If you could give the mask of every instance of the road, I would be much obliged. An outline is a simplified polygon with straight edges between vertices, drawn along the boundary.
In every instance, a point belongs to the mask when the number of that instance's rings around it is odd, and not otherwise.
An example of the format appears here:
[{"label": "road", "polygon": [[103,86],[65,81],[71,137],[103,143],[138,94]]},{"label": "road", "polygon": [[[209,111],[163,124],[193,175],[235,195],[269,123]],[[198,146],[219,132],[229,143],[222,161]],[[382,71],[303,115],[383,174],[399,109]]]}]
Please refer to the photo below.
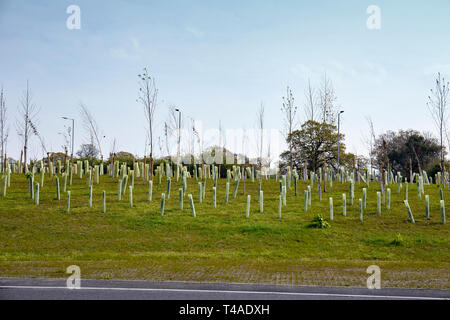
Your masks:
[{"label": "road", "polygon": [[371,290],[363,288],[343,287],[318,287],[245,284],[207,283],[179,282],[170,282],[106,280],[81,280],[81,289],[67,289],[66,284],[66,279],[28,279],[0,278],[0,300],[32,300],[36,299],[51,300],[165,300],[350,300],[443,300],[450,300],[450,290],[398,289],[390,288]]}]

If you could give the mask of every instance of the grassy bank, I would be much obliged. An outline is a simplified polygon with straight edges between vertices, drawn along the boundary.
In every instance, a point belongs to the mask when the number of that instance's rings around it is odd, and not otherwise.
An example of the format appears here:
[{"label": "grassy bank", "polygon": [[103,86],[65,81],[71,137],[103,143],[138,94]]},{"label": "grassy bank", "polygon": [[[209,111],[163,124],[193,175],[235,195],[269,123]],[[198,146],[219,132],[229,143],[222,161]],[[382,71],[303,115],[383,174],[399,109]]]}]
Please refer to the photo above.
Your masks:
[{"label": "grassy bank", "polygon": [[[230,187],[230,202],[225,204],[225,179],[218,180],[217,209],[212,206],[212,179],[206,179],[206,197],[201,205],[198,201],[198,188],[196,179],[188,179],[187,193],[193,194],[197,217],[191,217],[188,198],[184,196],[184,211],[179,210],[179,183],[173,180],[170,199],[166,199],[165,216],[160,215],[161,192],[166,192],[167,184],[164,178],[161,186],[155,181],[152,203],[147,201],[148,185],[143,185],[141,179],[136,178],[133,194],[133,208],[129,207],[128,189],[121,201],[117,200],[117,181],[107,176],[101,176],[99,185],[94,185],[93,208],[88,207],[88,181],[74,176],[71,191],[71,212],[66,214],[67,194],[61,191],[61,200],[56,200],[55,180],[47,175],[40,193],[40,204],[36,207],[28,192],[28,183],[24,175],[11,175],[11,183],[5,198],[0,198],[0,277],[66,277],[65,270],[70,265],[80,265],[82,278],[252,282],[283,284],[316,285],[365,286],[367,277],[366,268],[373,263],[381,268],[382,287],[438,288],[450,289],[450,230],[448,224],[441,224],[439,187],[435,185],[425,185],[425,193],[430,195],[431,220],[425,218],[425,200],[418,200],[416,184],[409,184],[409,202],[417,223],[410,223],[404,204],[404,188],[397,194],[397,185],[391,185],[392,192],[391,209],[383,208],[381,216],[376,213],[376,193],[380,187],[378,183],[371,183],[368,192],[367,207],[364,211],[364,222],[360,222],[358,199],[362,197],[363,183],[355,185],[355,203],[351,207],[347,199],[347,217],[342,216],[342,193],[348,193],[349,186],[336,181],[320,202],[314,185],[311,208],[305,213],[303,209],[303,192],[308,184],[299,181],[297,198],[292,188],[287,195],[287,206],[282,207],[282,218],[278,219],[279,184],[273,180],[263,180],[264,202],[264,213],[260,213],[257,198],[257,183],[246,182],[245,196],[240,182],[237,199],[232,199],[233,183]],[[308,227],[315,215],[320,213],[329,221],[329,196],[334,198],[334,218],[329,229],[317,229]],[[250,218],[245,217],[247,194],[252,195]],[[102,193],[105,189],[107,198],[107,213],[102,213]],[[450,214],[450,193],[446,189],[443,196],[449,199],[445,207]],[[39,175],[35,174],[35,181],[39,182]]]}]

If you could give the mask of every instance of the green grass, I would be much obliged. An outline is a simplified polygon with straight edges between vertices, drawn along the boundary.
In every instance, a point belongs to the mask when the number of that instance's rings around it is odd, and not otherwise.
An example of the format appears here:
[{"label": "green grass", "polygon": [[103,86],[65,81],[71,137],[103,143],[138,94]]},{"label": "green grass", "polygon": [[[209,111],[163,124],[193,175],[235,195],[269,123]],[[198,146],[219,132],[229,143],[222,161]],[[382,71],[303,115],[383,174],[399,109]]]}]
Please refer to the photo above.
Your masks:
[{"label": "green grass", "polygon": [[[202,204],[198,204],[198,187],[196,179],[189,179],[187,192],[193,195],[197,217],[192,218],[187,194],[184,199],[184,211],[179,211],[178,189],[181,184],[173,179],[170,199],[166,199],[164,216],[159,215],[161,194],[166,191],[166,180],[160,186],[155,178],[152,203],[147,202],[148,185],[143,186],[141,177],[136,179],[133,195],[134,208],[129,207],[128,189],[121,202],[117,202],[117,180],[101,175],[100,185],[94,185],[93,209],[88,207],[88,181],[74,176],[71,191],[71,213],[66,213],[67,194],[63,192],[61,178],[61,201],[56,200],[55,181],[47,175],[40,193],[40,205],[36,206],[29,196],[27,179],[22,175],[12,175],[6,198],[0,198],[0,277],[66,277],[65,270],[70,265],[80,265],[82,278],[171,280],[184,281],[208,281],[310,285],[366,286],[367,266],[375,264],[381,267],[382,287],[450,288],[450,226],[441,224],[439,201],[439,188],[435,185],[425,186],[425,193],[430,195],[431,220],[425,218],[425,201],[417,199],[416,184],[409,184],[409,202],[417,223],[410,223],[403,201],[404,189],[397,195],[395,185],[390,186],[392,190],[391,211],[383,207],[381,216],[376,214],[376,193],[379,189],[379,183],[371,183],[368,192],[367,207],[364,212],[364,222],[360,222],[358,199],[362,197],[363,183],[355,185],[355,203],[350,207],[347,193],[347,217],[342,216],[342,193],[349,191],[348,183],[342,184],[336,180],[320,202],[314,185],[312,196],[312,206],[307,212],[303,212],[303,192],[307,187],[305,182],[299,181],[297,198],[292,188],[287,195],[287,206],[282,208],[282,220],[278,219],[279,184],[273,180],[263,180],[264,202],[264,213],[260,213],[257,198],[257,182],[246,181],[246,196],[242,192],[243,180],[240,184],[237,199],[232,199],[233,186],[231,182],[229,204],[224,203],[225,179],[219,179],[217,191],[217,209],[212,206],[212,180],[208,178],[206,197]],[[321,229],[308,227],[317,214],[321,214],[330,224],[331,228]],[[252,196],[250,219],[245,218],[247,194]],[[334,221],[329,221],[329,196],[334,200]],[[102,190],[107,193],[107,213],[102,214]],[[450,214],[450,193],[445,189],[447,210]],[[40,181],[37,173],[35,182]]]}]

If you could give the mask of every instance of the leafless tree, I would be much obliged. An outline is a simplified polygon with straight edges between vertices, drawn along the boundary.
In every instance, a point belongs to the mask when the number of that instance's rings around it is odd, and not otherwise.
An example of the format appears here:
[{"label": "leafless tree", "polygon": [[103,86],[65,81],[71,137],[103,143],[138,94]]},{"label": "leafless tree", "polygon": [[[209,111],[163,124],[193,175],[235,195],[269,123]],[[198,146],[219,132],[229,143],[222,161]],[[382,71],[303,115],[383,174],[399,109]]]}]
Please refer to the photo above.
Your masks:
[{"label": "leafless tree", "polygon": [[62,136],[64,140],[64,144],[61,146],[65,153],[69,150],[71,142],[71,137],[72,131],[71,127],[64,126],[64,131],[57,134],[63,135]]},{"label": "leafless tree", "polygon": [[158,88],[157,90],[154,78],[150,76],[146,68],[144,68],[143,73],[138,75],[140,80],[139,85],[139,96],[137,100],[139,102],[144,106],[144,110],[148,126],[147,129],[149,139],[150,159],[150,180],[153,180],[153,149],[154,143],[153,139],[154,121],[155,112],[157,104]]},{"label": "leafless tree", "polygon": [[[439,73],[435,81],[435,88],[430,90],[431,94],[428,96],[428,100],[427,105],[430,112],[434,121],[439,132],[441,152],[440,153],[441,170],[444,172],[444,154],[443,139],[445,132],[444,132],[448,118],[448,96],[450,88],[449,87],[449,82],[445,82],[445,78]],[[442,179],[444,182],[444,175],[442,175]]]},{"label": "leafless tree", "polygon": [[219,176],[220,178],[221,168],[221,164],[225,155],[225,141],[224,143],[225,137],[222,125],[220,119],[219,121],[219,125],[218,129],[219,133],[218,143],[217,147],[219,148],[222,155],[221,163],[219,163],[219,168],[218,173],[219,171]]},{"label": "leafless tree", "polygon": [[47,149],[45,145],[45,141],[44,139],[39,132],[35,123],[30,120],[29,121],[29,125],[33,134],[37,137],[41,145],[42,156],[44,156],[44,154],[48,154]]},{"label": "leafless tree", "polygon": [[99,128],[95,119],[90,112],[86,106],[82,103],[80,103],[80,112],[85,129],[89,134],[89,142],[98,149],[99,153],[100,153],[101,161],[103,161],[103,155],[101,147],[100,138],[101,138]]},{"label": "leafless tree", "polygon": [[161,136],[158,136],[158,146],[160,153],[160,154],[162,158],[164,154],[163,149],[163,139],[162,141]]},{"label": "leafless tree", "polygon": [[117,142],[116,138],[114,138],[112,143],[111,144],[110,150],[112,151],[109,151],[113,154],[116,153],[117,149]]},{"label": "leafless tree", "polygon": [[168,122],[164,122],[164,129],[165,145],[166,149],[167,157],[170,157],[170,153],[169,140],[169,127],[167,123]]},{"label": "leafless tree", "polygon": [[109,175],[112,177],[114,177],[114,165],[116,149],[117,147],[116,148],[117,143],[116,138],[114,138],[112,144],[111,142],[110,153],[110,157],[109,162],[110,160],[109,171]]},{"label": "leafless tree", "polygon": [[319,106],[321,114],[321,119],[323,123],[334,124],[336,120],[336,110],[335,103],[337,99],[334,90],[333,85],[330,79],[324,74],[319,92]]},{"label": "leafless tree", "polygon": [[6,153],[6,149],[8,138],[9,133],[9,129],[7,125],[7,113],[6,100],[3,88],[3,85],[0,92],[0,131],[1,159],[2,171],[5,167],[6,163],[7,160],[5,155]]},{"label": "leafless tree", "polygon": [[373,122],[370,116],[367,116],[366,119],[369,129],[369,137],[366,138],[366,146],[367,144],[369,150],[370,168],[370,175],[372,175],[373,167],[373,149],[376,138]]},{"label": "leafless tree", "polygon": [[[171,104],[168,108],[168,117],[166,122],[167,124],[169,136],[175,134],[173,133],[178,131],[179,127],[179,118],[178,111],[176,111],[177,107],[178,106],[172,105]],[[183,128],[184,122],[182,118],[181,121],[181,128]]]},{"label": "leafless tree", "polygon": [[315,89],[311,86],[310,80],[308,80],[308,86],[306,90],[305,97],[306,98],[305,111],[306,118],[307,120],[316,121],[317,118],[318,108],[317,94]]},{"label": "leafless tree", "polygon": [[[166,122],[167,126],[167,129],[168,137],[174,137],[176,136],[179,141],[177,139],[177,144],[180,143],[180,152],[179,156],[177,151],[177,157],[180,156],[181,157],[182,152],[181,147],[182,149],[181,140],[181,136],[179,137],[184,126],[184,117],[180,117],[179,111],[177,111],[178,107],[177,106],[172,104],[173,105],[169,105],[168,110],[168,117]],[[178,162],[181,159],[177,159]]]},{"label": "leafless tree", "polygon": [[195,121],[193,124],[192,130],[197,142],[200,156],[200,163],[203,164],[204,160],[204,145],[203,130],[202,132],[202,136],[200,136],[200,134],[195,126]]},{"label": "leafless tree", "polygon": [[267,145],[267,152],[266,163],[268,170],[270,170],[271,164],[273,160],[273,156],[271,152],[271,144],[270,137],[269,137]]},{"label": "leafless tree", "polygon": [[258,157],[260,173],[260,180],[262,184],[262,176],[263,154],[263,148],[264,128],[264,124],[265,108],[263,103],[261,102],[259,109],[257,111],[256,126],[257,124],[257,145]]},{"label": "leafless tree", "polygon": [[26,166],[27,162],[27,154],[30,136],[33,133],[30,124],[35,122],[38,114],[40,110],[37,107],[34,103],[32,93],[29,87],[29,83],[27,80],[27,87],[22,96],[20,100],[20,106],[18,111],[20,118],[16,122],[16,129],[19,136],[22,140],[23,147],[24,163]]},{"label": "leafless tree", "polygon": [[244,127],[242,131],[242,148],[241,152],[243,160],[244,164],[247,162],[247,158],[249,158],[248,149],[248,133],[246,128]]},{"label": "leafless tree", "polygon": [[[281,110],[284,114],[284,131],[285,139],[287,140],[294,130],[295,126],[297,125],[296,116],[297,111],[297,107],[294,103],[295,99],[293,96],[292,91],[288,86],[287,88],[286,96],[282,98],[283,102]],[[290,166],[293,170],[293,161],[292,144],[292,140],[290,140],[289,144]]]}]

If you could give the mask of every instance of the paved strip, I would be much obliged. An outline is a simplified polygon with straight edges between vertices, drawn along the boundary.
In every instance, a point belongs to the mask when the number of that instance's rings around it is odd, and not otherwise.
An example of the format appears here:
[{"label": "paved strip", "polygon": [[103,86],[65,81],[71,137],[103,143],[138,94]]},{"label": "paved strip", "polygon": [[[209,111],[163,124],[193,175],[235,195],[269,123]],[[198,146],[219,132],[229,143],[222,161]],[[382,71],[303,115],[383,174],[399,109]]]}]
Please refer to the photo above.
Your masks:
[{"label": "paved strip", "polygon": [[167,282],[128,280],[95,280],[81,279],[81,289],[69,289],[66,285],[66,279],[30,279],[0,278],[0,299],[34,299],[55,300],[72,299],[125,299],[170,300],[312,300],[360,300],[364,299],[381,300],[450,300],[450,290],[399,289],[395,288],[383,288],[379,290],[370,290],[366,288],[350,287],[285,286],[281,285],[253,284],[221,283],[183,282]]},{"label": "paved strip", "polygon": [[110,290],[117,291],[133,291],[164,292],[186,292],[209,293],[239,294],[276,295],[308,296],[327,297],[345,297],[354,298],[377,299],[396,299],[419,300],[449,300],[450,298],[431,297],[411,296],[385,295],[372,295],[350,294],[322,293],[300,292],[277,292],[249,291],[241,290],[243,291],[220,290],[206,290],[198,289],[200,290],[188,289],[173,289],[151,288],[126,288],[104,287],[82,287],[78,289],[69,289],[66,287],[40,286],[0,286],[0,289],[35,289],[46,290],[50,289],[57,290],[93,290],[106,291]]}]

